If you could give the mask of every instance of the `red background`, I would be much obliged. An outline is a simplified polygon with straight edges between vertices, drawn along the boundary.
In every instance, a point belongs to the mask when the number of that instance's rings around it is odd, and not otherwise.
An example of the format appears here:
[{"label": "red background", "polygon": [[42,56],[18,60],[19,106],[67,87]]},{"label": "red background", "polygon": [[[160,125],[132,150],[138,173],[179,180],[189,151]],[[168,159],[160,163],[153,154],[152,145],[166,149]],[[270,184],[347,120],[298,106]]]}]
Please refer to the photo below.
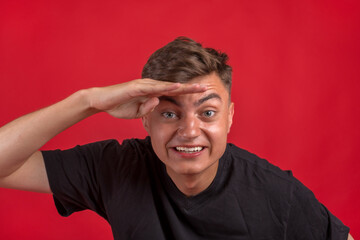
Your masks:
[{"label": "red background", "polygon": [[[15,118],[60,100],[79,89],[113,84],[139,78],[142,67],[152,52],[178,36],[184,35],[228,53],[234,70],[233,79],[233,100],[235,104],[235,118],[229,140],[285,169],[292,169],[295,176],[311,189],[322,202],[351,229],[354,238],[360,238],[360,208],[356,201],[359,197],[359,170],[360,116],[358,95],[360,88],[360,6],[359,1],[306,1],[229,1],[223,0],[177,1],[27,1],[3,0],[0,4],[0,126]],[[73,214],[69,219],[58,216],[50,195],[0,189],[0,239],[112,239],[111,230],[106,221],[89,211]],[[145,133],[139,120],[117,120],[100,113],[84,121],[57,136],[46,145],[44,149],[67,148],[75,145],[108,138],[144,137]]]}]

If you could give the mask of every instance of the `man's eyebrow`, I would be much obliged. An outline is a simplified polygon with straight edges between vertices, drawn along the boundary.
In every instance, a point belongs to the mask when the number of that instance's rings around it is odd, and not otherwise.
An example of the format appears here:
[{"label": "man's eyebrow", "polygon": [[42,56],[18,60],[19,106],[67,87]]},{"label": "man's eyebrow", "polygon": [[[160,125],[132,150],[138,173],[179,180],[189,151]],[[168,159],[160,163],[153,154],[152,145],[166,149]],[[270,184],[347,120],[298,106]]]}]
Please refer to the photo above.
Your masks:
[{"label": "man's eyebrow", "polygon": [[221,101],[222,101],[221,97],[216,93],[212,93],[200,99],[196,102],[195,101],[194,106],[198,106],[204,103],[205,101],[215,98]]},{"label": "man's eyebrow", "polygon": [[181,106],[181,104],[177,102],[174,98],[167,96],[160,96],[159,99],[161,101],[167,101],[172,103],[178,106]]},{"label": "man's eyebrow", "polygon": [[[222,101],[221,97],[216,93],[210,93],[210,94],[205,96],[194,103],[194,106],[198,107],[199,106],[205,102],[206,101],[215,98],[221,101]],[[177,106],[181,107],[183,105],[177,101],[173,98],[168,96],[160,96],[159,99],[161,101],[167,101],[176,105]]]}]

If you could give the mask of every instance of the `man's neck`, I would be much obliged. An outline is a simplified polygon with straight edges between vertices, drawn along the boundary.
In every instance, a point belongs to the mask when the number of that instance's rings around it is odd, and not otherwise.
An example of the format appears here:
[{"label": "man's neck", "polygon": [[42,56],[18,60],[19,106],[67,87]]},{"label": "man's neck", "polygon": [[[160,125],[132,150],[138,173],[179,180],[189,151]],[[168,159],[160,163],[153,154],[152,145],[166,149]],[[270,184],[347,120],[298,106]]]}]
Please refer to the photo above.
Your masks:
[{"label": "man's neck", "polygon": [[194,196],[200,193],[209,187],[210,185],[213,181],[216,175],[218,167],[218,162],[205,171],[207,172],[196,174],[177,174],[167,168],[167,172],[170,177],[176,186],[182,193],[188,197]]}]

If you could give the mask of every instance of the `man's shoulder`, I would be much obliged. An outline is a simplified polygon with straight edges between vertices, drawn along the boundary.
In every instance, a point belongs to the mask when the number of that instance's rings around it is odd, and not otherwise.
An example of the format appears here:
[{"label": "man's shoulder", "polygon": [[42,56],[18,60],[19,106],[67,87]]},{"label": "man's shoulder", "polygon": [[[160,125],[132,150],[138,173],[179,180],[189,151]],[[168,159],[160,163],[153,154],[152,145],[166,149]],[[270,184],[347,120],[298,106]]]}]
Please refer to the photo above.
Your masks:
[{"label": "man's shoulder", "polygon": [[141,139],[139,138],[134,138],[124,139],[121,144],[123,146],[136,147],[147,148],[151,148],[151,144],[150,137],[148,136],[146,137]]},{"label": "man's shoulder", "polygon": [[81,148],[88,149],[92,149],[96,150],[97,149],[105,151],[125,151],[133,149],[134,150],[138,150],[142,151],[151,149],[150,137],[145,137],[147,138],[141,139],[137,138],[123,139],[121,143],[116,139],[110,139],[102,140],[90,143],[83,145],[79,145],[76,147]]},{"label": "man's shoulder", "polygon": [[228,150],[230,154],[232,163],[242,175],[246,172],[247,176],[252,177],[258,178],[258,180],[264,183],[268,183],[281,182],[292,185],[296,181],[293,176],[292,171],[288,170],[283,170],[279,167],[271,163],[267,160],[249,151],[239,147],[229,142],[228,146]]},{"label": "man's shoulder", "polygon": [[[81,145],[78,145],[73,148],[62,150],[46,151],[43,153],[47,158],[54,157],[57,155],[64,156],[61,158],[69,158],[68,156],[74,156],[70,158],[72,158],[76,156],[80,159],[86,159],[87,161],[91,161],[99,165],[114,164],[118,164],[120,163],[125,164],[130,162],[133,164],[136,162],[142,162],[143,159],[149,159],[150,156],[153,156],[153,151],[151,147],[150,139],[148,137],[144,139],[138,139],[134,138],[130,139],[125,139],[120,143],[117,139],[113,139],[101,140]],[[131,159],[131,161],[127,160]]]},{"label": "man's shoulder", "polygon": [[313,195],[312,191],[306,187],[303,183],[293,176],[292,170],[283,170],[279,167],[260,157],[255,154],[248,151],[244,149],[240,148],[235,145],[230,143],[228,147],[231,158],[231,162],[234,167],[235,171],[234,171],[238,178],[242,181],[247,183],[251,186],[267,189],[267,191],[272,191],[277,194],[282,195],[286,192],[291,193],[295,191],[299,192],[299,194],[308,195]]}]

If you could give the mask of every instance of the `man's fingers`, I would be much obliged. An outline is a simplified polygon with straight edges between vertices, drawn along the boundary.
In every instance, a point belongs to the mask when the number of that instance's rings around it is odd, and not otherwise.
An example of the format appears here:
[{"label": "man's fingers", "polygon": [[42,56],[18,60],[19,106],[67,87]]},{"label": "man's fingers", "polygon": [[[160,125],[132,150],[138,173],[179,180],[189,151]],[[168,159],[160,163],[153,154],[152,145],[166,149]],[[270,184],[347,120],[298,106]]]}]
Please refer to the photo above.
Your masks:
[{"label": "man's fingers", "polygon": [[159,99],[156,97],[152,97],[145,102],[140,105],[139,110],[139,116],[137,117],[141,117],[149,113],[154,110],[154,109],[159,103]]},{"label": "man's fingers", "polygon": [[171,91],[168,91],[168,93],[163,95],[167,95],[171,96],[185,94],[194,93],[198,93],[203,92],[207,90],[207,86],[203,84],[200,84],[197,83],[193,84],[180,84],[182,85],[178,88]]},{"label": "man's fingers", "polygon": [[156,96],[167,95],[171,96],[184,94],[193,93],[204,92],[207,88],[207,86],[202,84],[178,83],[174,83],[152,80],[147,80],[139,83],[138,88],[138,92],[134,94],[137,96],[147,96],[145,95]]}]

